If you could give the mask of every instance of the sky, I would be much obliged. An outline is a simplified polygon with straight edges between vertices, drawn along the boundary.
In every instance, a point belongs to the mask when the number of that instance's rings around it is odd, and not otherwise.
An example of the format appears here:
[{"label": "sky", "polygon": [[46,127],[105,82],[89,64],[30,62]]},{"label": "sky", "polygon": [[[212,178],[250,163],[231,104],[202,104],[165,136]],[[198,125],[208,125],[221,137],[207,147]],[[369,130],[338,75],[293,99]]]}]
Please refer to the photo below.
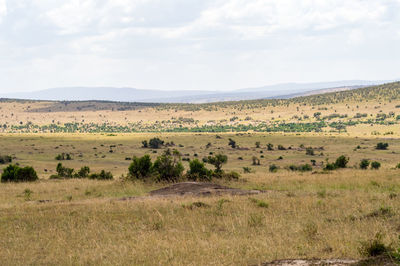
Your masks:
[{"label": "sky", "polygon": [[388,80],[400,78],[400,0],[165,0],[0,0],[0,93],[39,90],[56,87],[81,86],[106,86],[169,90],[229,90],[289,82],[312,82],[359,79],[374,80]]}]

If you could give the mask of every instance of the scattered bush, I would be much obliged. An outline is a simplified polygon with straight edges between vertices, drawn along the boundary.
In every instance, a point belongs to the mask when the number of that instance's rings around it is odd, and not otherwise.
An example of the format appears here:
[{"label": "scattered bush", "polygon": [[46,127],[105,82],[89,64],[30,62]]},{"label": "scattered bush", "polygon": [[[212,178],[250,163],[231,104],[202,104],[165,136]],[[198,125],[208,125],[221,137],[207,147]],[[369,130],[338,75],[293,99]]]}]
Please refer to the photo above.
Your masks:
[{"label": "scattered bush", "polygon": [[384,143],[380,142],[381,143],[377,143],[376,148],[378,150],[387,150],[387,149],[389,145],[388,143]]},{"label": "scattered bush", "polygon": [[161,148],[162,145],[163,147],[164,141],[158,138],[153,138],[151,139],[150,139],[148,144],[150,148],[154,149],[158,149]]},{"label": "scattered bush", "polygon": [[289,170],[294,171],[306,172],[307,171],[312,171],[312,166],[308,164],[305,164],[301,165],[289,165],[288,168]]},{"label": "scattered bush", "polygon": [[269,166],[269,171],[273,173],[274,173],[278,171],[279,167],[274,164],[273,164]]},{"label": "scattered bush", "polygon": [[378,161],[375,161],[371,162],[371,169],[379,169],[381,167],[381,163],[377,162]]},{"label": "scattered bush", "polygon": [[222,165],[226,163],[227,163],[228,157],[225,155],[221,154],[217,154],[214,156],[209,156],[207,160],[208,163],[214,165],[216,174],[217,173],[221,173],[222,171]]},{"label": "scattered bush", "polygon": [[336,159],[336,160],[335,164],[336,168],[346,168],[347,165],[349,161],[349,158],[344,156],[344,155],[341,156]]},{"label": "scattered bush", "polygon": [[314,156],[315,154],[314,153],[314,149],[312,147],[308,147],[307,149],[306,147],[306,155]]},{"label": "scattered bush", "polygon": [[89,179],[104,180],[109,180],[113,179],[113,174],[112,176],[111,172],[107,172],[104,170],[103,170],[99,173],[94,173],[89,176]]},{"label": "scattered bush", "polygon": [[142,157],[133,157],[132,161],[133,160],[128,169],[129,173],[130,176],[135,178],[138,179],[143,179],[149,176],[150,176],[152,169],[152,164],[150,156],[146,154]]},{"label": "scattered bush", "polygon": [[11,164],[5,168],[1,177],[1,182],[29,182],[38,180],[38,177],[36,172],[32,167],[28,166],[22,168],[17,165],[13,165]]},{"label": "scattered bush", "polygon": [[162,154],[164,155],[159,156],[154,163],[153,166],[154,171],[158,174],[158,180],[161,181],[176,182],[181,178],[184,168],[181,162],[180,156],[181,156],[179,152],[175,150],[171,153],[172,152],[168,149]]},{"label": "scattered bush", "polygon": [[233,149],[237,148],[236,142],[232,139],[230,137],[229,140],[228,145],[232,147]]},{"label": "scattered bush", "polygon": [[11,163],[12,161],[12,157],[7,155],[3,156],[0,156],[0,164],[4,164]]},{"label": "scattered bush", "polygon": [[212,177],[212,171],[206,168],[204,164],[197,159],[195,159],[191,161],[190,160],[189,165],[190,169],[189,170],[186,175],[186,176],[188,180],[199,181],[206,181],[204,180],[210,181]]},{"label": "scattered bush", "polygon": [[369,167],[370,163],[371,162],[367,159],[363,159],[362,161],[361,159],[360,165],[359,165],[361,169],[367,169]]},{"label": "scattered bush", "polygon": [[68,153],[60,153],[62,154],[58,154],[55,158],[57,160],[72,160],[72,158],[70,154]]}]

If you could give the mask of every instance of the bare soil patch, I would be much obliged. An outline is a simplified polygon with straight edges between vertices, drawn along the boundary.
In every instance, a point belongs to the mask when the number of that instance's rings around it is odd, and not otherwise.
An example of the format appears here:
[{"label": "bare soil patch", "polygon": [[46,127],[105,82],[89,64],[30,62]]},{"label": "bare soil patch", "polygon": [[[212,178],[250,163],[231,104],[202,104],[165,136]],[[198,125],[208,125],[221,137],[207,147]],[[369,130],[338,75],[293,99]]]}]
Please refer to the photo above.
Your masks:
[{"label": "bare soil patch", "polygon": [[184,196],[188,195],[193,196],[199,196],[218,195],[222,194],[241,195],[250,195],[263,193],[266,191],[252,190],[245,190],[233,188],[211,183],[191,182],[182,182],[180,183],[174,184],[164,188],[156,190],[150,192],[150,196]]}]

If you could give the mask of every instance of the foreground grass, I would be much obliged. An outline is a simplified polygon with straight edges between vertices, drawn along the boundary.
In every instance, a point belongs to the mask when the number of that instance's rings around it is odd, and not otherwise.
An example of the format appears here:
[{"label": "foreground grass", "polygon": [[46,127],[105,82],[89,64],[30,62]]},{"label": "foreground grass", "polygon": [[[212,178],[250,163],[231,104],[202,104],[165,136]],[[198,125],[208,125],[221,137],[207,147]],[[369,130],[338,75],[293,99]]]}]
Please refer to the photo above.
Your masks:
[{"label": "foreground grass", "polygon": [[[289,258],[312,258],[361,257],[358,251],[361,242],[373,238],[378,232],[382,233],[386,244],[395,243],[400,232],[399,212],[400,206],[397,194],[400,188],[399,179],[392,179],[392,190],[384,189],[388,178],[377,175],[364,178],[373,178],[377,184],[364,181],[362,176],[356,174],[350,185],[338,176],[345,174],[349,178],[352,171],[345,171],[331,176],[320,175],[321,180],[303,181],[304,188],[294,186],[298,177],[287,175],[282,186],[287,186],[285,191],[273,191],[250,198],[229,196],[204,198],[140,198],[136,200],[124,201],[117,200],[124,196],[145,195],[151,186],[147,184],[116,181],[46,181],[30,184],[6,184],[1,186],[0,231],[0,256],[4,265],[49,264],[79,265],[118,264],[122,265],[137,264],[152,265],[156,264],[187,265],[254,264],[276,259]],[[232,184],[241,187],[257,182],[257,178],[249,176],[249,182]],[[264,179],[268,183],[276,177],[266,175]],[[199,207],[190,204],[199,201],[206,204]],[[32,191],[30,197],[25,196],[26,187]],[[40,199],[53,200],[46,203],[38,203]],[[328,184],[325,189],[320,185],[324,182]]]},{"label": "foreground grass", "polygon": [[[232,182],[220,181],[225,185],[246,189],[260,189],[268,191],[254,197],[241,196],[149,198],[146,193],[166,185],[126,181],[117,177],[126,173],[129,162],[124,157],[149,153],[154,157],[160,154],[140,147],[141,141],[156,135],[137,134],[108,137],[99,135],[7,135],[0,138],[5,154],[14,154],[18,164],[35,166],[42,180],[32,183],[0,184],[0,256],[2,265],[54,264],[61,265],[155,265],[210,265],[255,264],[276,259],[297,258],[360,258],[359,249],[364,241],[373,239],[377,233],[382,233],[384,244],[396,246],[400,230],[400,170],[392,168],[398,163],[400,147],[396,139],[372,139],[336,138],[323,136],[267,135],[223,135],[219,140],[212,134],[167,134],[162,138],[180,145],[179,150],[193,159],[196,152],[201,159],[212,151],[228,154],[230,160],[224,169],[241,171],[243,166],[250,166],[253,173],[243,174],[239,181]],[[87,164],[96,170],[105,169],[114,173],[117,179],[112,181],[78,180],[47,180],[58,162],[53,157],[60,152],[71,152],[75,160],[62,162],[68,166],[77,168]],[[382,162],[381,170],[363,170],[352,168],[329,172],[322,171],[320,163],[327,158],[331,160],[342,154],[350,156],[349,166],[353,167],[364,157]],[[307,163],[316,158],[317,165],[312,172],[302,173],[283,170],[285,165]],[[304,150],[296,149],[302,144],[315,147],[324,146],[323,155],[306,156]],[[293,146],[293,150],[267,151],[265,146],[268,142]],[[376,151],[373,146],[382,141],[389,142],[391,148],[386,151]],[[232,149],[227,146],[228,137],[233,137],[243,149]],[[251,159],[254,154],[263,155],[260,166],[251,166]],[[277,173],[269,173],[268,166],[273,163],[281,167]],[[256,149],[253,144],[257,141],[262,142],[262,148]],[[120,201],[123,197],[138,197],[132,200]],[[204,147],[209,141],[213,144],[209,150]],[[116,145],[113,152],[109,153],[110,145]],[[106,154],[105,159],[94,154]],[[358,144],[363,148],[353,150]],[[276,159],[283,155],[283,160]]]}]

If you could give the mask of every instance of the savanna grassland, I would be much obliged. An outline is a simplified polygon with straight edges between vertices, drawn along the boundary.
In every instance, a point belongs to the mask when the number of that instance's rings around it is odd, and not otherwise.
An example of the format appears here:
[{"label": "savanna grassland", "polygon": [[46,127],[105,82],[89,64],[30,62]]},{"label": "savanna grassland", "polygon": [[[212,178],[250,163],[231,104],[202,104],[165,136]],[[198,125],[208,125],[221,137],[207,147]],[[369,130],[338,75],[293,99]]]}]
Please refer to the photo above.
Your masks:
[{"label": "savanna grassland", "polygon": [[[95,102],[87,103],[72,102],[68,103],[2,100],[0,114],[3,126],[0,138],[1,156],[10,156],[13,164],[34,167],[40,179],[34,182],[0,183],[0,258],[3,265],[51,264],[64,265],[237,265],[258,264],[277,259],[300,258],[364,258],[372,254],[365,249],[375,240],[394,252],[399,247],[400,223],[400,161],[399,120],[400,111],[399,83],[382,86],[286,100],[267,100],[194,105],[162,105]],[[138,180],[127,175],[132,158],[148,154],[154,162],[168,148],[178,150],[186,173],[190,162],[197,158],[209,169],[215,168],[205,158],[223,153],[228,159],[222,167],[225,172],[235,171],[241,175],[238,179],[213,178],[212,182],[246,190],[262,190],[266,192],[250,196],[215,195],[207,197],[183,196],[159,197],[149,196],[150,191],[169,185],[166,181]],[[76,170],[89,165],[91,172],[108,171],[115,177],[111,180],[100,180],[84,178],[53,178],[59,163]],[[160,148],[143,147],[143,140],[159,138],[165,142]],[[348,159],[344,167],[326,168],[343,155]],[[361,169],[360,161],[379,162],[377,169]],[[69,159],[55,159],[59,154],[70,155]],[[9,163],[0,164],[3,171]]]}]

